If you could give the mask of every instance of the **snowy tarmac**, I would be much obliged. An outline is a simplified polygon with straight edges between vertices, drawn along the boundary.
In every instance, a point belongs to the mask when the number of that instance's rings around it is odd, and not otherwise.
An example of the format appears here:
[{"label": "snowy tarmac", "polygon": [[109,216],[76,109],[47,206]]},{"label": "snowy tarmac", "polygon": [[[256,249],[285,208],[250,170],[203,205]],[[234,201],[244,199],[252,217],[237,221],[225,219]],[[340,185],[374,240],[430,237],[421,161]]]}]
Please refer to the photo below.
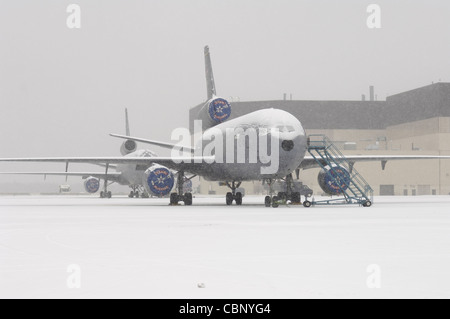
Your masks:
[{"label": "snowy tarmac", "polygon": [[262,207],[263,197],[246,197],[242,207],[226,207],[224,198],[196,198],[192,207],[168,207],[168,200],[115,198],[107,200],[90,197],[12,197],[0,197],[0,298],[288,298],[450,298],[450,197],[406,197],[376,198],[373,208],[363,208],[350,206],[305,208],[292,206],[275,209]]}]

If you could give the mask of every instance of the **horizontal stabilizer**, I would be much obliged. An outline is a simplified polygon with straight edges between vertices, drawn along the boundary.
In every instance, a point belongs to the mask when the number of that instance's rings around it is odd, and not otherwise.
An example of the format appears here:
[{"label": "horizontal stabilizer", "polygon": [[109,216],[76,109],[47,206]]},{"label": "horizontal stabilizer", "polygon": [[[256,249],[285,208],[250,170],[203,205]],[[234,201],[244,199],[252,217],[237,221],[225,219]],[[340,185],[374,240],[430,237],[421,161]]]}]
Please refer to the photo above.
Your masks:
[{"label": "horizontal stabilizer", "polygon": [[134,137],[126,136],[118,134],[110,134],[110,136],[118,138],[123,139],[129,140],[152,145],[168,149],[173,149],[178,150],[182,148],[187,151],[193,153],[195,152],[195,149],[185,146],[181,146],[169,143],[162,142],[145,139]]}]

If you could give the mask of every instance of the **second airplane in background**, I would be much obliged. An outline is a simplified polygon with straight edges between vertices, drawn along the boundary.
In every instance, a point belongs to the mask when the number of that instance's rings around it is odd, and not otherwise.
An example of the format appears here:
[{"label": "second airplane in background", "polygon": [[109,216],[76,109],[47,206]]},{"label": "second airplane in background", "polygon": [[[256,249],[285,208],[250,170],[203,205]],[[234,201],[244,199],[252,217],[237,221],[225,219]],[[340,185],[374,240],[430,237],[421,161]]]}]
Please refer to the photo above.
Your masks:
[{"label": "second airplane in background", "polygon": [[[115,165],[107,162],[94,164],[105,168],[105,172],[68,172],[68,168],[71,161],[66,161],[66,172],[14,172],[0,173],[3,175],[34,175],[53,176],[80,177],[85,180],[84,187],[87,193],[94,194],[100,192],[100,198],[112,198],[112,193],[107,189],[111,184],[116,183],[120,185],[129,186],[131,189],[129,196],[131,198],[135,198],[164,197],[169,195],[175,184],[175,178],[173,173],[167,168],[157,164],[150,165],[152,166],[136,164],[119,164]],[[155,158],[158,155],[150,150],[144,149],[138,150],[137,142],[133,140],[125,140],[121,146],[120,151],[124,157],[148,159]],[[130,136],[130,127],[129,123],[128,110],[125,109],[126,136]],[[189,186],[190,182],[186,179],[185,185]]]}]

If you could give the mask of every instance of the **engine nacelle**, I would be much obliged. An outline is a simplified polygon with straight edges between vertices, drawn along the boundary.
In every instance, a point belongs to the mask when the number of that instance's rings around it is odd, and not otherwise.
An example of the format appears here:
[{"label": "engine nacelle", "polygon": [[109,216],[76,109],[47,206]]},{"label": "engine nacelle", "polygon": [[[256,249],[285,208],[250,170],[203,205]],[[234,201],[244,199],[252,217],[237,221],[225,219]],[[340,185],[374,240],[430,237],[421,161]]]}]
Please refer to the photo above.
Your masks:
[{"label": "engine nacelle", "polygon": [[206,127],[203,128],[207,129],[208,128],[224,122],[230,118],[232,110],[230,103],[226,100],[222,98],[214,98],[207,102],[203,107],[199,115],[199,119],[203,120]]},{"label": "engine nacelle", "polygon": [[171,171],[165,167],[155,164],[148,169],[144,174],[144,179],[143,184],[148,194],[159,197],[164,197],[170,194],[174,186],[175,182],[174,177]]},{"label": "engine nacelle", "polygon": [[126,140],[122,145],[120,151],[123,156],[125,156],[134,152],[137,150],[137,144],[135,141],[131,140]]},{"label": "engine nacelle", "polygon": [[87,192],[91,194],[97,193],[99,191],[100,187],[100,180],[96,178],[92,177],[90,177],[86,179],[84,183],[84,187],[86,191]]},{"label": "engine nacelle", "polygon": [[209,115],[212,120],[218,123],[221,123],[227,120],[231,115],[231,111],[232,111],[230,103],[226,100],[222,98],[216,98],[209,101],[208,110]]},{"label": "engine nacelle", "polygon": [[346,169],[342,167],[337,165],[332,165],[333,169],[329,166],[326,167],[319,173],[318,180],[319,185],[324,192],[329,195],[334,196],[340,195],[347,190],[351,180],[350,173]]}]

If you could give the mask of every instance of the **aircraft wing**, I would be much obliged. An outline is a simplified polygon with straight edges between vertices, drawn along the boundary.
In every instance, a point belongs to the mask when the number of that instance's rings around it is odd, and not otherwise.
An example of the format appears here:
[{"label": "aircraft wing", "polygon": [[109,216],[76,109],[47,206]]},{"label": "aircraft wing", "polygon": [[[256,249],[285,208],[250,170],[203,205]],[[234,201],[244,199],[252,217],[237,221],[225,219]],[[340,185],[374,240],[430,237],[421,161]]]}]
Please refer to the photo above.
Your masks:
[{"label": "aircraft wing", "polygon": [[[348,155],[350,156],[345,156],[345,160],[353,164],[360,162],[381,162],[383,171],[385,169],[387,162],[391,161],[406,160],[431,160],[450,159],[450,156],[445,156],[423,155],[403,155],[395,156],[374,155],[370,156],[364,155]],[[300,167],[300,169],[308,169],[319,168],[320,166],[313,157],[305,157],[305,158]],[[322,165],[326,165],[324,161],[322,161]],[[335,158],[336,162],[340,159]]]},{"label": "aircraft wing", "polygon": [[145,139],[134,137],[127,136],[116,134],[110,134],[110,136],[122,139],[136,141],[134,142],[139,142],[156,146],[168,149],[174,149],[178,150],[182,148],[187,151],[193,153],[196,151],[192,148],[187,146],[183,146],[181,147],[178,145],[162,142]]},{"label": "aircraft wing", "polygon": [[[108,165],[109,169],[116,169],[117,167],[117,165],[114,165],[110,164]],[[97,166],[101,167],[106,168],[106,164],[102,163],[98,164],[94,164]]]},{"label": "aircraft wing", "polygon": [[49,176],[53,176],[76,177],[81,177],[82,179],[86,179],[90,177],[94,177],[99,179],[111,181],[118,181],[122,173],[108,173],[108,174],[96,172],[0,172],[0,175],[30,175],[45,176],[43,177]]},{"label": "aircraft wing", "polygon": [[[127,164],[132,165],[147,166],[149,167],[154,164],[158,164],[177,171],[182,171],[198,175],[202,175],[206,166],[209,166],[204,162],[213,162],[216,157],[179,157],[175,158],[169,157],[111,157],[57,157],[53,158],[8,158],[0,159],[0,162],[19,162],[50,163],[73,163],[96,164],[94,165],[103,164],[108,165]],[[67,173],[63,173],[64,176]]]}]

